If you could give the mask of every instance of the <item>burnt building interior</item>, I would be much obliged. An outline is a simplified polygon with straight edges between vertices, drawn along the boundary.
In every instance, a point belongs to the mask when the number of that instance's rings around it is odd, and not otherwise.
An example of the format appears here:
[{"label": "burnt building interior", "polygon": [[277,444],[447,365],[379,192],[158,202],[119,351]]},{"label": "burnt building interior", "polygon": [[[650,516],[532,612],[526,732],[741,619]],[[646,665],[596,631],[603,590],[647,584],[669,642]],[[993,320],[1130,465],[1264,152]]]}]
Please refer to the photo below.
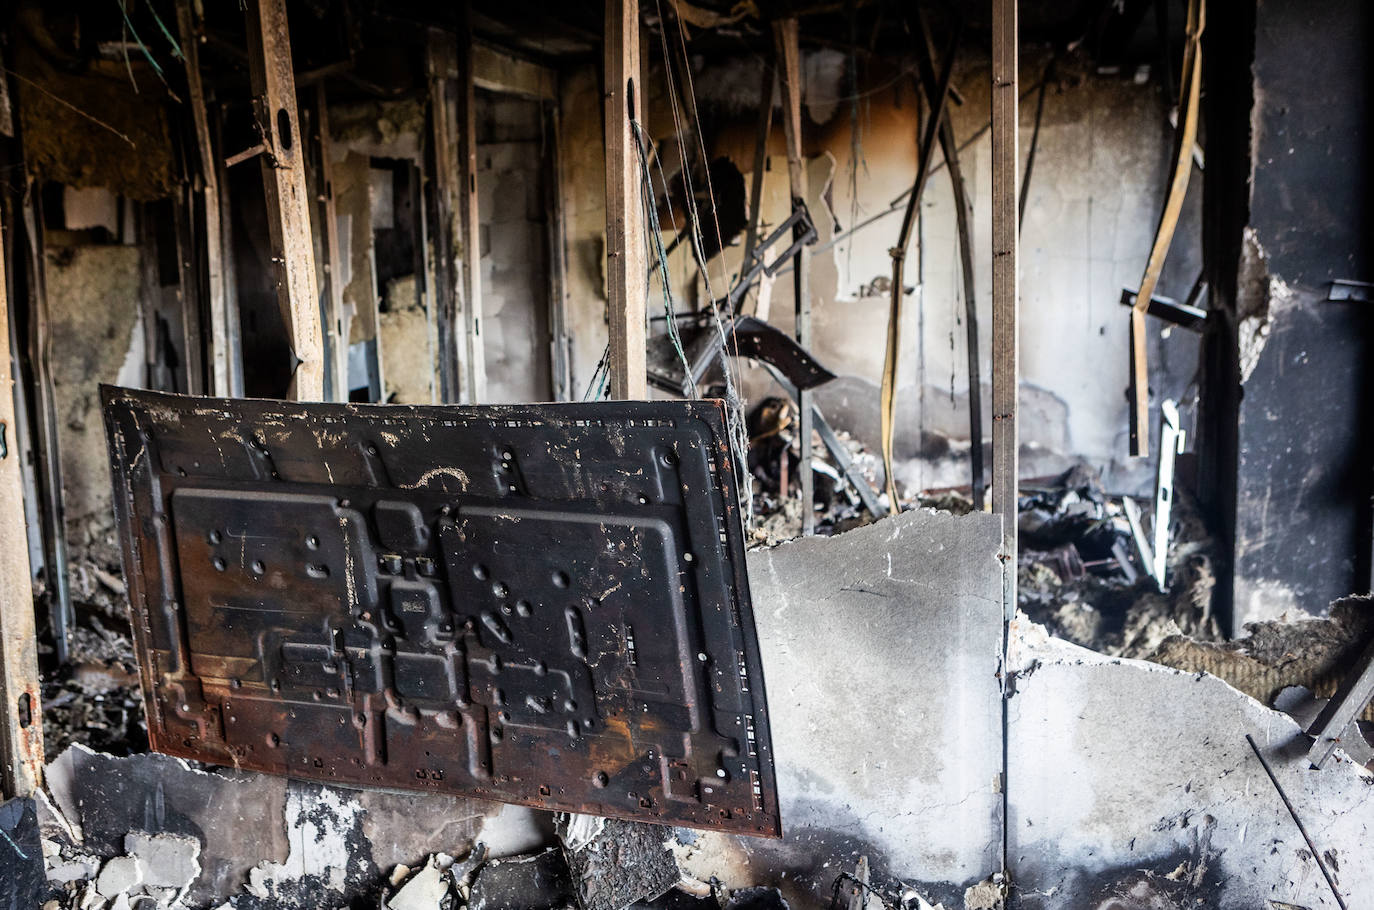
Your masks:
[{"label": "burnt building interior", "polygon": [[0,753],[0,906],[14,909],[831,910],[1308,910],[1374,907],[1374,436],[1369,433],[1374,287],[1374,6],[1352,0],[602,0],[391,0],[16,0],[0,10]]}]

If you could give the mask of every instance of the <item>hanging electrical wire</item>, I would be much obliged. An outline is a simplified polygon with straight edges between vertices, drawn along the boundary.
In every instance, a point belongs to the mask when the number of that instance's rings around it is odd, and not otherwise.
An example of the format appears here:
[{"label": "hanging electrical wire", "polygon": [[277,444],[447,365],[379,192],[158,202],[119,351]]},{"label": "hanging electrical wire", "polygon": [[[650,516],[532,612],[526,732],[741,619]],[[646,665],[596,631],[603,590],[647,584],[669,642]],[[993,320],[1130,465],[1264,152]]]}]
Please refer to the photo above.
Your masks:
[{"label": "hanging electrical wire", "polygon": [[643,127],[638,120],[631,119],[630,123],[635,137],[641,173],[641,204],[644,210],[644,222],[646,226],[646,245],[654,263],[653,270],[659,274],[667,333],[683,367],[684,374],[683,397],[692,397],[693,389],[691,365],[682,345],[669,279],[666,251],[662,239],[656,201]]},{"label": "hanging electrical wire", "polygon": [[[686,124],[678,103],[678,84],[674,77],[671,51],[665,23],[660,32],[669,103],[680,159],[689,235],[705,288],[713,323],[723,351],[738,357],[737,344],[732,347],[733,332],[727,330],[716,302],[707,261],[704,254],[705,245],[687,149],[683,136]],[[733,360],[727,356],[722,358],[722,372],[726,388],[726,411],[732,451],[740,474],[739,488],[746,519],[751,519],[753,506],[752,485],[746,471],[748,452],[748,435]],[[703,163],[709,160],[701,130],[690,66],[684,66],[685,89],[692,102],[695,132]],[[709,167],[705,167],[706,194],[719,247],[723,249],[725,240],[721,234]],[[680,16],[676,18],[683,61],[688,59],[685,33]],[[723,255],[720,264],[722,282],[728,284]],[[660,21],[666,23],[660,0],[655,0]]]}]

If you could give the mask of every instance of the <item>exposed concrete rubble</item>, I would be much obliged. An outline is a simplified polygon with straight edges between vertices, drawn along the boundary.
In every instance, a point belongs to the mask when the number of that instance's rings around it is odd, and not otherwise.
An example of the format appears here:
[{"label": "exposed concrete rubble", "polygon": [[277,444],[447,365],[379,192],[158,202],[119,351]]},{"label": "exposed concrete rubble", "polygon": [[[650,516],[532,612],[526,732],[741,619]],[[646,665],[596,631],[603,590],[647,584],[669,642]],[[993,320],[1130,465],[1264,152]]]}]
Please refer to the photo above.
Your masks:
[{"label": "exposed concrete rubble", "polygon": [[[226,769],[199,771],[180,759],[154,754],[115,758],[75,745],[48,765],[47,783],[54,800],[39,803],[44,838],[53,845],[47,854],[49,883],[66,906],[77,906],[87,890],[107,874],[109,888],[122,893],[142,887],[163,906],[201,907],[233,896],[235,907],[315,908],[324,899],[344,905],[361,896],[377,897],[386,883],[386,872],[402,862],[420,863],[434,851],[466,855],[478,839],[522,849],[545,843],[549,836],[526,812],[505,812],[498,804],[427,794],[345,790]],[[125,888],[134,860],[142,871],[141,879]]]},{"label": "exposed concrete rubble", "polygon": [[671,830],[658,826],[615,819],[596,819],[589,822],[587,816],[576,815],[561,824],[559,830],[574,887],[582,910],[619,910],[638,901],[655,899],[663,895],[679,881],[681,874],[667,843],[671,838]]}]

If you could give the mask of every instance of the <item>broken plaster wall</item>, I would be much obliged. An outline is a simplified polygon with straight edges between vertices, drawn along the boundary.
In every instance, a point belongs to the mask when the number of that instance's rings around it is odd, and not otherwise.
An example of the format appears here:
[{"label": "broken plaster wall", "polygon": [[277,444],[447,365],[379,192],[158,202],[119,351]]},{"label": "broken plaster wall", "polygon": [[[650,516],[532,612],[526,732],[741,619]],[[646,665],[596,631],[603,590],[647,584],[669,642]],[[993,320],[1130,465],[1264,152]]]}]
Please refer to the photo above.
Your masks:
[{"label": "broken plaster wall", "polygon": [[1282,907],[1324,908],[1338,906],[1310,851],[1245,737],[1252,735],[1317,844],[1350,908],[1366,906],[1374,895],[1374,860],[1366,846],[1374,828],[1374,777],[1348,760],[1314,771],[1306,760],[1307,741],[1296,723],[1205,673],[1187,673],[1142,661],[1113,659],[1050,637],[1034,626],[1020,621],[1012,638],[1011,666],[1017,669],[1008,714],[1008,857],[1019,905],[1026,910],[1211,907],[1224,910]]},{"label": "broken plaster wall", "polygon": [[1368,433],[1371,319],[1367,302],[1326,300],[1332,279],[1374,280],[1374,180],[1369,173],[1374,67],[1362,50],[1374,32],[1374,8],[1351,0],[1314,8],[1292,0],[1277,0],[1255,6],[1254,60],[1231,63],[1253,81],[1248,160],[1235,163],[1249,171],[1250,211],[1242,235],[1234,313],[1241,391],[1233,418],[1237,426],[1233,629],[1286,612],[1322,613],[1336,598],[1369,590],[1373,437]]},{"label": "broken plaster wall", "polygon": [[[1128,318],[1119,294],[1138,285],[1151,244],[1167,177],[1172,133],[1157,84],[1094,74],[1082,63],[1065,59],[1049,89],[1021,244],[1022,445],[1025,476],[1055,473],[1081,457],[1106,467],[1109,487],[1138,492],[1153,485],[1153,462],[1126,459]],[[878,395],[886,334],[891,260],[888,253],[900,228],[901,206],[827,249],[838,231],[883,213],[915,177],[919,125],[916,100],[908,78],[880,79],[854,112],[846,100],[843,55],[821,51],[805,53],[804,111],[810,210],[820,233],[811,268],[814,353],[840,377],[817,392],[817,401],[834,423],[878,449]],[[968,386],[963,303],[952,191],[937,152],[908,257],[898,400],[897,448],[903,485],[914,489],[968,483]],[[574,327],[574,390],[583,392],[604,348],[604,162],[600,154],[600,97],[590,71],[563,82],[563,146],[568,155],[570,319]],[[693,82],[715,155],[725,154],[751,179],[760,77],[755,60],[699,62]],[[990,436],[991,255],[990,248],[990,137],[984,133],[960,152],[971,198],[985,439]],[[1152,402],[1184,396],[1197,368],[1196,337],[1150,320]],[[1185,298],[1199,270],[1200,181],[1196,176],[1158,293]],[[955,78],[964,103],[951,109],[957,140],[964,143],[988,123],[990,76],[978,50],[967,49]],[[777,225],[790,211],[781,110],[774,114],[763,200],[764,222]],[[686,243],[669,260],[679,308],[705,303]],[[662,91],[652,85],[650,128],[667,163],[678,159]],[[791,275],[783,273],[772,286],[769,320],[784,331],[793,331]],[[741,246],[710,263],[711,293],[721,297],[738,269]],[[779,394],[762,369],[742,367],[747,398]],[[1022,91],[1034,89],[1044,72],[1046,55],[1029,51],[1023,54]],[[1023,159],[1035,117],[1034,91],[1021,103]],[[849,124],[856,113],[860,130],[856,177]],[[649,293],[651,316],[662,308],[656,282]]]}]

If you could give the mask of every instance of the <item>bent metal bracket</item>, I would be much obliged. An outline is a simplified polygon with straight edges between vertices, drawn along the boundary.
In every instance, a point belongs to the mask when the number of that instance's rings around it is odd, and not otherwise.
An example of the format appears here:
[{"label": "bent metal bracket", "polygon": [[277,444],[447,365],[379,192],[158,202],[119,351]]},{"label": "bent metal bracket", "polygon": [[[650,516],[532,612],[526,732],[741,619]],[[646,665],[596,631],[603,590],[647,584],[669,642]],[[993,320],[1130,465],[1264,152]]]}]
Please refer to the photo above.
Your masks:
[{"label": "bent metal bracket", "polygon": [[213,399],[103,387],[102,393],[134,628],[152,748],[175,756],[331,783],[435,791],[539,807],[764,836],[781,834],[760,658],[749,597],[741,521],[723,407],[717,400],[469,407],[423,407]]}]

